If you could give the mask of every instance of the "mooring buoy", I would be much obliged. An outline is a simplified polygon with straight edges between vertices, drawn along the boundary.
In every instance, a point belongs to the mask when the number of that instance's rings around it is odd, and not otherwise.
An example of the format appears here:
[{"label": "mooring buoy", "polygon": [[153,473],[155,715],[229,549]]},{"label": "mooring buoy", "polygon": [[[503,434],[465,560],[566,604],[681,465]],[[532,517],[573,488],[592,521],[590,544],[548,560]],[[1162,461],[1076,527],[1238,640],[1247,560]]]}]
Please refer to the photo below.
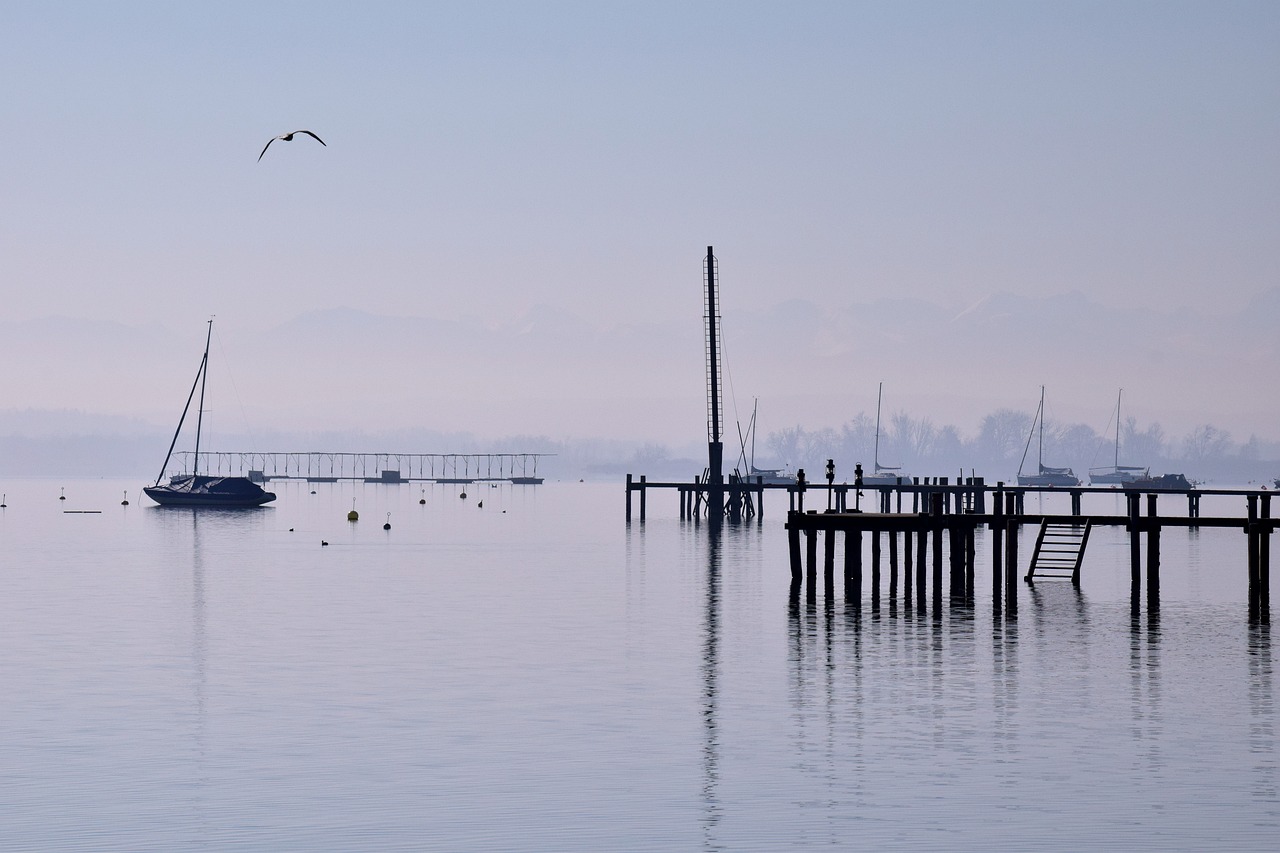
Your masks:
[{"label": "mooring buoy", "polygon": [[121,505],[125,506],[129,506],[129,502],[127,498],[127,490],[125,490],[124,493],[124,498]]},{"label": "mooring buoy", "polygon": [[384,522],[383,529],[386,530],[391,530],[391,525],[389,520],[391,514],[389,511],[387,514],[387,520],[385,524]]}]

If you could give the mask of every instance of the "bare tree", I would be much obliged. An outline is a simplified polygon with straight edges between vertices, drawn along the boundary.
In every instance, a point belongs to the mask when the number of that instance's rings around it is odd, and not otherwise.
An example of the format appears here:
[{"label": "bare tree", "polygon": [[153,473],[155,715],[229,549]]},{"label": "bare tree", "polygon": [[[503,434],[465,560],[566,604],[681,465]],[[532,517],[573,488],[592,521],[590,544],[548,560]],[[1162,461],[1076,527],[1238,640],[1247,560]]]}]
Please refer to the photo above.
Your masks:
[{"label": "bare tree", "polygon": [[1193,462],[1202,462],[1219,460],[1226,455],[1231,445],[1230,434],[1207,423],[1196,427],[1184,438],[1184,458]]}]

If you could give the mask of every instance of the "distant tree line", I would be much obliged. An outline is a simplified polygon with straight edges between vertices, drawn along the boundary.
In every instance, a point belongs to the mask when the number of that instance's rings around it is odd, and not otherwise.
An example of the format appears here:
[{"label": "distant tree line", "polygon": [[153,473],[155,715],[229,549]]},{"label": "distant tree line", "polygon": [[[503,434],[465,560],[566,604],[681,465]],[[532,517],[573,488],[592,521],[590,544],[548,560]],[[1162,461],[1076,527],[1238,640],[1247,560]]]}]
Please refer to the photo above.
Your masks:
[{"label": "distant tree line", "polygon": [[[1036,471],[1039,436],[1031,436],[1033,414],[1002,408],[984,417],[976,434],[964,437],[958,428],[899,412],[880,424],[879,459],[881,466],[901,466],[903,473],[913,476],[956,476],[961,472],[1011,482],[1021,465],[1025,474]],[[1267,482],[1280,474],[1280,442],[1269,442],[1252,435],[1242,443],[1212,424],[1200,424],[1181,437],[1169,437],[1157,422],[1142,427],[1131,416],[1120,425],[1120,465],[1149,466],[1152,474],[1179,472],[1194,480],[1238,483]],[[840,427],[810,430],[797,426],[769,433],[765,443],[776,465],[805,469],[813,476],[824,469],[827,458],[836,461],[838,480],[852,480],[854,465],[861,462],[866,473],[872,470],[875,451],[875,418],[861,412]],[[1088,468],[1110,467],[1115,460],[1115,434],[1101,435],[1088,425],[1060,423],[1046,418],[1044,429],[1044,463],[1056,467],[1069,466],[1087,484]]]}]

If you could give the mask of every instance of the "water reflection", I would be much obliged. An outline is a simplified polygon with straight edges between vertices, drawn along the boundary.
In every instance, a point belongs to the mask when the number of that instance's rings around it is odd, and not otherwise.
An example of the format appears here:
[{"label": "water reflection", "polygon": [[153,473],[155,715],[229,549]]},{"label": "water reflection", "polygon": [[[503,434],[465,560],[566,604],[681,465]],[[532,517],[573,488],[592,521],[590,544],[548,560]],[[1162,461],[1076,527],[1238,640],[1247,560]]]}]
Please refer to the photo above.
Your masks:
[{"label": "water reflection", "polygon": [[1249,749],[1252,759],[1254,798],[1261,803],[1274,805],[1280,798],[1280,787],[1277,783],[1277,761],[1275,751],[1276,734],[1275,725],[1275,705],[1272,683],[1273,665],[1269,623],[1260,622],[1250,625],[1248,639],[1248,659]]},{"label": "water reflection", "polygon": [[717,720],[720,634],[722,528],[709,526],[706,538],[706,571],[701,673],[702,677],[702,726],[703,730],[702,765],[703,772],[702,791],[703,814],[702,819],[703,845],[705,849],[716,849],[715,830],[721,818],[722,810],[718,795],[719,771],[719,737]]}]

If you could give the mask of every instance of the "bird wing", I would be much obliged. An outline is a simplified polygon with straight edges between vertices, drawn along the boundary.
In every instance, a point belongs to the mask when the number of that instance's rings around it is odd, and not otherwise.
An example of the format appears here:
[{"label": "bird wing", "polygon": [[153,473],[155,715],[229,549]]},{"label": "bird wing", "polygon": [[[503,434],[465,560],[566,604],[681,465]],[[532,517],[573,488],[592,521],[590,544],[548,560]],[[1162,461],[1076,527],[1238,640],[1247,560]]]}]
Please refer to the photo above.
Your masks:
[{"label": "bird wing", "polygon": [[259,158],[259,162],[265,153],[265,152],[272,142],[276,141],[280,137],[275,137],[268,141],[268,142],[264,147],[261,152]]},{"label": "bird wing", "polygon": [[304,133],[310,136],[315,139],[322,144],[322,146],[328,147],[319,136],[312,132],[308,130],[299,130],[294,133]]}]

